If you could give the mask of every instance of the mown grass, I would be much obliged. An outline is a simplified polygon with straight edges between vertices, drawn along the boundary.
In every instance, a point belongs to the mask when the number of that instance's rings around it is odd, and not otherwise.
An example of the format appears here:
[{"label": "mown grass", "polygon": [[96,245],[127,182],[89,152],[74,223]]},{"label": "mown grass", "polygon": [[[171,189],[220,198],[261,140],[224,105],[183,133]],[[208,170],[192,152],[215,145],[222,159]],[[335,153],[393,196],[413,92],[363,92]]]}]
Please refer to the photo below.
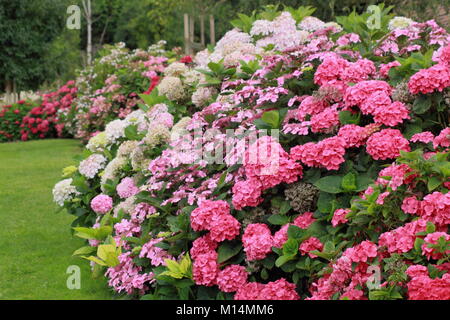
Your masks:
[{"label": "mown grass", "polygon": [[[70,225],[74,218],[63,212],[55,213],[56,206],[53,204],[51,191],[54,185],[60,178],[62,168],[76,163],[72,158],[81,150],[76,140],[45,140],[39,141],[0,144],[0,299],[112,299],[104,280],[93,280],[87,262],[71,256],[72,252],[83,245],[83,240],[71,236]],[[67,268],[72,265],[78,265],[81,270],[81,289],[69,290],[66,284],[68,276]]]}]

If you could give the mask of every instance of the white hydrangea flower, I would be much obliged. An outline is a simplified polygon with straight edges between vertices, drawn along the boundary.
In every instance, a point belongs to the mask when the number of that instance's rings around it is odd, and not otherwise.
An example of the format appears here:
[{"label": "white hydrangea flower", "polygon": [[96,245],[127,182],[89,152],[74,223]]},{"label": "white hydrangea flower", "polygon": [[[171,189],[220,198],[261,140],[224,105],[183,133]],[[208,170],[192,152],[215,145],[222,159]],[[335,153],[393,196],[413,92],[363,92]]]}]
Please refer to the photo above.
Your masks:
[{"label": "white hydrangea flower", "polygon": [[106,134],[105,132],[101,132],[90,139],[86,147],[86,148],[92,152],[96,152],[103,151],[107,144],[107,139]]},{"label": "white hydrangea flower", "polygon": [[135,148],[137,148],[139,142],[134,140],[132,141],[126,141],[120,145],[120,146],[117,152],[117,157],[129,157],[132,152]]},{"label": "white hydrangea flower", "polygon": [[93,179],[101,169],[103,169],[107,161],[107,160],[103,155],[99,154],[93,154],[86,159],[80,162],[79,169],[80,174],[81,174],[87,178],[92,179]]},{"label": "white hydrangea flower", "polygon": [[303,19],[299,24],[298,27],[303,30],[310,31],[308,32],[313,32],[324,28],[325,23],[321,20],[315,17],[311,16],[308,16],[304,18]]},{"label": "white hydrangea flower", "polygon": [[410,26],[410,25],[415,22],[412,19],[400,16],[397,16],[390,20],[388,27],[390,31],[397,29],[404,29]]},{"label": "white hydrangea flower", "polygon": [[201,83],[205,78],[203,74],[195,70],[189,70],[184,76],[184,83],[188,85],[193,86],[198,83]]},{"label": "white hydrangea flower", "polygon": [[179,138],[188,134],[188,132],[186,128],[189,123],[190,123],[191,119],[190,117],[184,117],[178,121],[173,127],[171,131],[171,135],[170,140],[172,142],[178,140]]},{"label": "white hydrangea flower", "polygon": [[250,31],[250,35],[255,36],[266,36],[273,32],[273,26],[271,21],[265,20],[256,20],[253,24],[251,29]]},{"label": "white hydrangea flower", "polygon": [[199,87],[192,95],[192,101],[194,105],[200,108],[201,107],[206,106],[207,103],[212,99],[213,95],[217,94],[217,90],[215,88],[209,87]]},{"label": "white hydrangea flower", "polygon": [[79,195],[80,194],[76,189],[76,187],[72,185],[73,180],[74,179],[71,178],[60,181],[54,187],[52,192],[54,201],[56,203],[61,207],[63,207],[65,202],[71,200],[75,196]]},{"label": "white hydrangea flower", "polygon": [[127,161],[128,160],[124,157],[116,157],[109,163],[108,164],[105,169],[101,178],[101,188],[103,192],[105,191],[104,186],[106,184],[107,180],[114,180],[117,176],[118,172],[126,165]]},{"label": "white hydrangea flower", "polygon": [[189,71],[189,69],[184,63],[178,62],[174,62],[168,66],[164,71],[165,76],[172,76],[177,77],[183,75]]},{"label": "white hydrangea flower", "polygon": [[164,142],[166,142],[170,140],[170,132],[167,126],[160,124],[156,124],[156,125],[151,127],[148,132],[147,134],[142,141],[143,142],[149,147],[152,148]]},{"label": "white hydrangea flower", "polygon": [[194,60],[195,64],[198,66],[203,68],[207,66],[208,62],[208,58],[210,54],[208,50],[209,49],[205,49],[201,51],[200,51],[195,55]]},{"label": "white hydrangea flower", "polygon": [[186,97],[186,93],[182,82],[180,78],[168,76],[169,77],[164,77],[158,86],[158,91],[161,95],[165,95],[169,100],[174,101],[178,101],[182,100]]},{"label": "white hydrangea flower", "polygon": [[108,144],[111,144],[115,142],[119,139],[125,136],[125,129],[128,125],[128,123],[119,119],[117,119],[107,124],[105,129],[106,137]]}]

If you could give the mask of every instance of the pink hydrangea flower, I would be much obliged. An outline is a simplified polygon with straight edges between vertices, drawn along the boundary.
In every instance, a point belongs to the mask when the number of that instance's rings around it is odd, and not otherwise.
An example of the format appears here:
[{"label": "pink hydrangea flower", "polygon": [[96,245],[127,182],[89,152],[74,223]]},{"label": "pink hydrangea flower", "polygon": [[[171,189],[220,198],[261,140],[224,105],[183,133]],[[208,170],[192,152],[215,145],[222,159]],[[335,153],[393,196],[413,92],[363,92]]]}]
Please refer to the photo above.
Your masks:
[{"label": "pink hydrangea flower", "polygon": [[405,213],[412,214],[417,214],[420,208],[420,203],[415,196],[410,196],[412,197],[407,197],[403,200],[401,208]]},{"label": "pink hydrangea flower", "polygon": [[216,280],[219,270],[217,260],[217,253],[214,251],[210,251],[208,252],[197,256],[193,263],[193,280],[197,285],[212,286],[216,284]]},{"label": "pink hydrangea flower", "polygon": [[358,245],[354,247],[346,249],[343,255],[347,257],[353,262],[367,262],[368,258],[373,258],[377,256],[377,246],[373,243],[369,241],[363,241]]},{"label": "pink hydrangea flower", "polygon": [[429,131],[425,131],[425,132],[418,133],[413,135],[410,140],[412,142],[421,142],[426,143],[433,142],[434,138],[435,139],[434,135],[430,132]]},{"label": "pink hydrangea flower", "polygon": [[91,206],[92,210],[98,214],[105,214],[111,210],[113,206],[113,201],[111,197],[103,194],[100,194],[93,198],[91,202]]},{"label": "pink hydrangea flower", "polygon": [[232,189],[233,196],[232,197],[232,202],[235,209],[240,210],[247,206],[251,207],[255,207],[259,205],[263,200],[261,197],[262,188],[262,184],[259,180],[253,179],[247,179],[249,180],[240,181],[236,182]]},{"label": "pink hydrangea flower", "polygon": [[306,240],[302,242],[299,248],[300,253],[303,255],[309,254],[307,255],[312,258],[317,258],[317,255],[309,252],[314,251],[322,251],[323,247],[323,245],[320,241],[320,240],[314,237],[311,237]]},{"label": "pink hydrangea flower", "polygon": [[427,69],[423,69],[418,72],[411,77],[408,84],[409,89],[412,94],[416,94],[420,93],[427,94],[436,91],[442,92],[445,88],[450,87],[450,69],[447,65],[443,64],[437,64]]},{"label": "pink hydrangea flower", "polygon": [[366,128],[356,125],[352,124],[348,124],[340,128],[337,136],[345,140],[345,148],[359,147],[365,144],[365,142],[369,136],[368,131]]},{"label": "pink hydrangea flower", "polygon": [[314,218],[313,217],[313,213],[311,212],[305,212],[297,217],[294,221],[293,224],[298,227],[302,229],[306,229],[317,220]]},{"label": "pink hydrangea flower", "polygon": [[239,265],[230,265],[220,271],[217,277],[217,284],[220,290],[224,292],[234,292],[236,291],[247,283],[248,274],[244,267]]},{"label": "pink hydrangea flower", "polygon": [[234,300],[262,300],[262,298],[260,298],[260,294],[265,285],[260,283],[254,282],[250,282],[243,284],[237,291],[234,297]]},{"label": "pink hydrangea flower", "polygon": [[242,240],[247,259],[247,260],[251,261],[264,259],[272,250],[273,243],[273,239],[270,231],[267,225],[260,223],[256,224],[251,224],[247,226],[242,237]]},{"label": "pink hydrangea flower", "polygon": [[373,135],[369,137],[366,148],[367,152],[371,155],[373,159],[378,160],[394,159],[400,156],[400,150],[409,152],[410,148],[408,140],[404,138],[400,131],[396,129],[384,129],[379,132],[374,133]]},{"label": "pink hydrangea flower", "polygon": [[408,108],[402,102],[396,101],[392,103],[375,109],[373,113],[375,122],[383,124],[387,126],[395,126],[401,123],[406,119],[410,119],[409,112]]},{"label": "pink hydrangea flower", "polygon": [[209,252],[214,251],[217,249],[218,243],[215,241],[211,239],[211,235],[209,233],[205,235],[194,240],[190,252],[191,257],[195,260],[200,255],[205,254]]},{"label": "pink hydrangea flower", "polygon": [[190,217],[191,221],[191,226],[194,231],[209,230],[214,217],[220,215],[226,215],[230,213],[230,209],[229,204],[225,201],[221,200],[215,201],[210,200],[206,200],[201,202],[201,204],[197,208],[193,210]]},{"label": "pink hydrangea flower", "polygon": [[441,147],[450,147],[450,127],[443,129],[440,133],[435,139],[434,137],[433,144],[434,148]]},{"label": "pink hydrangea flower", "polygon": [[422,219],[418,219],[405,225],[391,231],[387,232],[381,234],[378,242],[380,247],[386,247],[389,253],[398,253],[400,254],[405,253],[413,249],[417,233],[426,231],[426,221]]},{"label": "pink hydrangea flower", "polygon": [[[445,254],[441,252],[439,252],[438,253],[436,249],[430,247],[429,245],[433,245],[437,244],[440,238],[444,238],[446,242],[450,241],[450,235],[444,232],[436,232],[428,234],[424,239],[424,242],[421,248],[422,248],[422,254],[426,256],[428,260],[433,259],[437,260],[442,258]],[[450,249],[445,251],[446,255],[450,254]]]},{"label": "pink hydrangea flower", "polygon": [[139,193],[139,189],[135,184],[132,178],[128,177],[126,177],[117,185],[116,190],[118,194],[121,198],[128,198],[135,195]]},{"label": "pink hydrangea flower", "polygon": [[294,283],[290,283],[283,278],[279,279],[279,280],[267,283],[262,289],[259,296],[259,299],[264,300],[299,300],[300,298],[296,291],[296,287]]},{"label": "pink hydrangea flower", "polygon": [[333,226],[334,227],[335,227],[340,224],[343,224],[349,221],[345,218],[345,216],[352,211],[349,209],[338,209],[334,211],[333,217],[331,222]]}]

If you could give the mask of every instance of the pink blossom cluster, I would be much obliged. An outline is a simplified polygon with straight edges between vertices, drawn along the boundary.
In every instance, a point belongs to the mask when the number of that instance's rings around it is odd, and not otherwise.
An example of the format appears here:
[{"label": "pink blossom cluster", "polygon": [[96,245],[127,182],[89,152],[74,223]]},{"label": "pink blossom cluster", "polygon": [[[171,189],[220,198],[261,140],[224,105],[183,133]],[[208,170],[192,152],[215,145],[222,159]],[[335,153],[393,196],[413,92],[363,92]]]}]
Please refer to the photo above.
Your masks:
[{"label": "pink blossom cluster", "polygon": [[346,160],[344,159],[346,142],[343,138],[336,136],[335,137],[327,138],[317,143],[310,142],[303,145],[294,146],[290,151],[291,159],[297,160],[311,167],[323,167],[329,170],[338,170],[340,165]]},{"label": "pink blossom cluster", "polygon": [[413,265],[408,268],[406,272],[411,279],[407,284],[408,292],[408,298],[411,300],[450,300],[450,274],[448,273],[444,274],[441,279],[438,277],[433,279],[429,276],[427,267],[420,265]]},{"label": "pink blossom cluster", "polygon": [[425,196],[422,201],[418,201],[416,197],[410,197],[403,199],[402,210],[410,214],[414,214],[418,215],[425,220],[432,222],[439,226],[444,226],[450,224],[450,193],[443,194],[443,193],[436,191],[432,193]]},{"label": "pink blossom cluster", "polygon": [[422,250],[422,254],[426,256],[428,260],[433,259],[437,260],[442,258],[444,255],[449,255],[450,253],[450,249],[446,250],[444,251],[446,252],[439,252],[434,248],[431,246],[438,244],[438,239],[443,238],[447,244],[450,240],[450,235],[445,232],[434,232],[429,234],[424,238],[424,242],[421,248]]},{"label": "pink blossom cluster", "polygon": [[400,254],[405,253],[413,249],[416,238],[416,234],[420,232],[424,232],[426,229],[426,221],[422,219],[419,219],[412,222],[410,222],[389,232],[382,233],[379,238],[379,243],[378,241],[380,247],[385,247],[389,253],[398,253]]},{"label": "pink blossom cluster", "polygon": [[295,284],[290,283],[283,278],[272,282],[264,284],[253,282],[246,283],[244,286],[240,287],[234,297],[235,300],[299,300],[300,298],[296,290]]},{"label": "pink blossom cluster", "polygon": [[266,224],[260,223],[255,224],[251,224],[247,226],[242,237],[242,241],[247,260],[251,261],[264,259],[272,250],[273,243],[274,243],[272,235],[270,230]]},{"label": "pink blossom cluster", "polygon": [[193,210],[191,214],[191,226],[194,231],[210,230],[211,240],[219,242],[226,240],[233,240],[240,232],[240,223],[230,213],[230,208],[228,203],[222,200],[215,201],[209,200],[205,200],[200,205],[200,206]]},{"label": "pink blossom cluster", "polygon": [[248,149],[244,156],[244,168],[247,179],[243,181],[236,182],[232,189],[233,193],[232,203],[238,211],[247,206],[257,206],[262,200],[261,195],[264,190],[271,188],[283,182],[288,183],[296,182],[303,172],[302,166],[290,158],[289,155],[273,137],[267,136],[263,136],[255,141]]},{"label": "pink blossom cluster", "polygon": [[423,69],[418,72],[411,77],[408,83],[409,90],[412,94],[416,94],[420,93],[427,94],[437,91],[441,92],[446,88],[450,86],[450,69],[448,65],[439,63],[427,69]]},{"label": "pink blossom cluster", "polygon": [[305,212],[297,217],[292,224],[286,224],[281,227],[273,236],[273,246],[278,248],[282,248],[284,244],[288,239],[288,229],[290,225],[294,225],[302,229],[306,229],[317,220],[313,217],[313,212]]},{"label": "pink blossom cluster", "polygon": [[366,147],[367,153],[371,155],[373,159],[378,160],[394,159],[400,156],[400,150],[409,152],[410,148],[408,140],[401,134],[400,130],[394,129],[384,129],[379,132],[375,133],[368,138]]},{"label": "pink blossom cluster", "polygon": [[343,94],[347,88],[348,83],[356,83],[368,79],[370,75],[374,75],[376,71],[374,63],[367,59],[361,59],[353,63],[346,60],[336,54],[333,54],[325,58],[318,68],[314,76],[314,82],[322,87],[323,85],[337,87]]},{"label": "pink blossom cluster", "polygon": [[323,247],[323,245],[319,239],[315,237],[311,237],[306,240],[303,241],[299,247],[299,250],[302,255],[306,255],[306,254],[311,258],[318,258],[316,257],[318,256],[313,253],[310,252],[313,251],[322,251]]},{"label": "pink blossom cluster", "polygon": [[338,225],[346,223],[348,221],[345,217],[347,214],[351,212],[351,210],[349,209],[337,209],[335,211],[331,222],[333,226],[334,227],[338,226]]},{"label": "pink blossom cluster", "polygon": [[108,212],[112,209],[113,205],[113,199],[109,196],[102,194],[100,194],[93,198],[91,202],[91,206],[92,210],[98,214],[104,214]]},{"label": "pink blossom cluster", "polygon": [[168,259],[173,259],[173,257],[165,250],[161,248],[155,246],[155,245],[163,240],[163,238],[156,238],[158,239],[153,239],[143,245],[141,251],[139,255],[140,258],[148,258],[153,266],[166,265],[165,260]]},{"label": "pink blossom cluster", "polygon": [[411,183],[412,181],[417,175],[411,174],[413,170],[406,164],[402,164],[398,165],[394,163],[380,171],[378,175],[378,179],[376,180],[376,184],[391,188],[394,191],[398,189],[402,185]]},{"label": "pink blossom cluster", "polygon": [[135,195],[139,193],[139,189],[135,184],[132,178],[128,177],[126,177],[117,185],[116,190],[118,195],[122,198],[128,198]]},{"label": "pink blossom cluster", "polygon": [[108,268],[105,274],[109,279],[108,284],[113,287],[115,291],[119,292],[125,292],[130,295],[136,292],[143,294],[148,288],[148,284],[154,281],[152,273],[145,274],[141,274],[142,269],[134,264],[131,256],[131,252],[125,252],[118,257],[120,263],[117,266]]},{"label": "pink blossom cluster", "polygon": [[244,267],[239,265],[231,265],[226,267],[219,272],[217,276],[217,284],[220,290],[224,292],[235,292],[241,288],[247,282],[248,274]]}]

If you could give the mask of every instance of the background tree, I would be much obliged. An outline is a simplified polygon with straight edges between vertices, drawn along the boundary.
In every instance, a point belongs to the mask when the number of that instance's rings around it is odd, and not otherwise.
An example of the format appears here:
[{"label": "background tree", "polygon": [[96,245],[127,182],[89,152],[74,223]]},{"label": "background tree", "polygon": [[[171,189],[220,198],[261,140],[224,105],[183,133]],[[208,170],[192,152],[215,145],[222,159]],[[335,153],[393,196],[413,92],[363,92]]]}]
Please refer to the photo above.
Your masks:
[{"label": "background tree", "polygon": [[0,51],[0,84],[8,94],[14,91],[24,89],[36,89],[46,78],[48,74],[48,66],[46,58],[51,48],[51,44],[54,38],[62,31],[64,24],[64,13],[66,8],[62,2],[50,0],[36,0],[32,1],[22,0],[0,0],[0,45],[2,49]]}]

